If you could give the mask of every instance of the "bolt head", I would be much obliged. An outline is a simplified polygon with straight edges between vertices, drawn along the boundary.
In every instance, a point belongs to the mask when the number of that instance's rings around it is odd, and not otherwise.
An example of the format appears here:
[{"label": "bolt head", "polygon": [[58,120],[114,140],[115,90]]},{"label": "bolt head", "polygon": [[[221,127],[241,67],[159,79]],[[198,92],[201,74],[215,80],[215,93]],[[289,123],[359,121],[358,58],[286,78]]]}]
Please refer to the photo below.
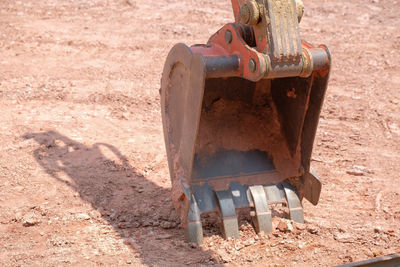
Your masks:
[{"label": "bolt head", "polygon": [[229,30],[228,29],[225,33],[225,40],[227,44],[230,44],[232,41],[232,32]]}]

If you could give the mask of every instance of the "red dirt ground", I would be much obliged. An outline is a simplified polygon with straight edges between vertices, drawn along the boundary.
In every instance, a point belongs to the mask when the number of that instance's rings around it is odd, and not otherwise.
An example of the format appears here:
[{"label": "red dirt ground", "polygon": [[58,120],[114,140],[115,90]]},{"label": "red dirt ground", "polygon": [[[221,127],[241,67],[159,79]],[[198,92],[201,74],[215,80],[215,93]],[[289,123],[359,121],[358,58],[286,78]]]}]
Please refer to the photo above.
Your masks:
[{"label": "red dirt ground", "polygon": [[[306,9],[301,25],[302,38],[311,42],[328,44],[333,55],[333,69],[315,143],[312,166],[322,176],[323,188],[319,205],[315,207],[304,201],[306,226],[298,225],[291,231],[283,232],[278,229],[271,234],[258,237],[247,223],[241,226],[241,240],[222,240],[217,226],[207,226],[205,244],[200,247],[191,246],[184,242],[184,233],[178,223],[170,198],[170,183],[163,141],[159,99],[160,79],[164,61],[170,48],[177,42],[192,44],[206,42],[209,36],[226,23],[233,21],[230,1],[201,0],[197,1],[93,0],[29,0],[21,1],[1,0],[0,8],[0,266],[145,265],[152,266],[215,265],[330,266],[400,251],[400,15],[400,0],[354,0],[350,1],[304,0]],[[281,229],[291,223],[277,217],[274,222]]]}]

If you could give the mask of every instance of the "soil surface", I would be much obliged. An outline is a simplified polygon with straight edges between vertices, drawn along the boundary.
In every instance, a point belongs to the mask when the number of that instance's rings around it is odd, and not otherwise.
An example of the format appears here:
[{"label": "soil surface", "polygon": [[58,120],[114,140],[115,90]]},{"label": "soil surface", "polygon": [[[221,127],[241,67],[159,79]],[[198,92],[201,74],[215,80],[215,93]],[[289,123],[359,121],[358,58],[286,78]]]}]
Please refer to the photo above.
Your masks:
[{"label": "soil surface", "polygon": [[71,0],[1,0],[0,6],[0,266],[42,266],[125,265],[170,266],[193,265],[330,266],[400,252],[400,84],[400,1],[388,0],[319,1],[304,0],[305,12],[300,27],[302,37],[309,42],[327,44],[333,55],[333,68],[314,147],[312,166],[319,174],[324,185],[318,207],[304,201],[306,225],[296,225],[281,217],[274,217],[274,233],[257,236],[247,221],[241,221],[240,240],[222,240],[217,224],[205,224],[205,244],[199,247],[186,243],[170,198],[171,190],[162,132],[159,92],[161,74],[165,58],[174,43],[205,43],[209,37],[226,23],[233,21],[230,1],[200,0],[196,1],[94,0],[83,1]]}]

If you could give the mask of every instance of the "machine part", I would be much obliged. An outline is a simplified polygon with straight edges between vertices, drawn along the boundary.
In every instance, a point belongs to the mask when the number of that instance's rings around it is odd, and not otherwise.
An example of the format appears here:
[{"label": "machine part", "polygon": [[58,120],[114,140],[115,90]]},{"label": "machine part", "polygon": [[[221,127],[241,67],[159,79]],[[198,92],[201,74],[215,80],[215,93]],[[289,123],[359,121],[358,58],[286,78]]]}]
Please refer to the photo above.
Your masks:
[{"label": "machine part", "polygon": [[219,209],[222,216],[222,225],[223,233],[225,238],[233,238],[238,239],[239,237],[238,221],[237,218],[235,208],[231,194],[232,193],[228,190],[224,190],[226,191],[217,191],[215,192],[218,200],[219,205]]},{"label": "machine part", "polygon": [[203,242],[203,234],[201,221],[199,207],[198,209],[197,203],[192,194],[191,197],[189,204],[189,208],[187,220],[187,239],[194,243],[198,243],[199,244]]},{"label": "machine part", "polygon": [[400,254],[392,254],[390,255],[384,256],[371,259],[357,262],[353,262],[351,263],[338,266],[339,267],[399,267],[400,265]]},{"label": "machine part", "polygon": [[260,16],[259,7],[256,1],[252,0],[247,0],[240,8],[240,19],[242,23],[249,25],[255,25],[259,22]]},{"label": "machine part", "polygon": [[230,44],[232,41],[232,32],[229,30],[228,29],[225,33],[225,40],[227,44]]},{"label": "machine part", "polygon": [[274,185],[268,185],[264,187],[264,188],[267,198],[267,200],[268,204],[272,204],[281,203],[284,198],[282,191],[283,190]]},{"label": "machine part", "polygon": [[301,200],[305,197],[316,206],[321,190],[321,183],[316,175],[310,168],[311,153],[330,72],[331,60],[329,51],[325,45],[315,46],[300,39],[298,24],[303,8],[302,2],[293,0],[231,0],[236,22],[227,24],[209,38],[208,43],[189,47],[184,44],[177,44],[171,50],[166,60],[161,81],[161,107],[167,156],[172,185],[172,197],[174,205],[179,212],[183,225],[187,227],[188,241],[202,243],[201,214],[212,212],[220,214],[222,219],[222,230],[225,237],[239,238],[236,209],[249,208],[256,232],[271,232],[271,207],[277,203],[287,203],[289,216],[297,222],[304,222]]},{"label": "machine part", "polygon": [[310,171],[305,173],[302,178],[302,182],[303,182],[302,188],[304,188],[304,197],[310,202],[314,205],[317,205],[319,200],[320,194],[322,188],[322,184],[317,173],[311,168],[310,167]]},{"label": "machine part", "polygon": [[272,223],[271,212],[269,208],[266,196],[264,189],[262,185],[258,185],[256,186],[250,186],[249,189],[252,202],[251,204],[254,208],[255,212],[252,217],[256,232],[258,233],[262,231],[266,233],[272,232]]},{"label": "machine part", "polygon": [[295,188],[288,183],[285,182],[283,185],[286,196],[289,209],[289,211],[290,219],[298,223],[304,223],[304,218],[302,206],[301,201]]}]

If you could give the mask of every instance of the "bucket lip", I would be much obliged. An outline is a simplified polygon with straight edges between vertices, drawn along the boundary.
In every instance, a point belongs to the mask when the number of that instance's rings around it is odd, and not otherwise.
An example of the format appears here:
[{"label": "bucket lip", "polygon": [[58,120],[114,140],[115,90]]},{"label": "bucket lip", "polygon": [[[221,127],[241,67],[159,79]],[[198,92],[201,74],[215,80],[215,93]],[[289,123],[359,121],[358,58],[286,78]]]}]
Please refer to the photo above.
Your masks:
[{"label": "bucket lip", "polygon": [[232,176],[234,175],[221,176],[208,178],[190,179],[190,187],[197,186],[202,186],[206,184],[210,185],[214,190],[225,190],[229,187],[230,183],[237,183],[243,185],[271,184],[276,184],[288,178],[282,178],[278,172],[274,168],[274,170],[238,175]]}]

